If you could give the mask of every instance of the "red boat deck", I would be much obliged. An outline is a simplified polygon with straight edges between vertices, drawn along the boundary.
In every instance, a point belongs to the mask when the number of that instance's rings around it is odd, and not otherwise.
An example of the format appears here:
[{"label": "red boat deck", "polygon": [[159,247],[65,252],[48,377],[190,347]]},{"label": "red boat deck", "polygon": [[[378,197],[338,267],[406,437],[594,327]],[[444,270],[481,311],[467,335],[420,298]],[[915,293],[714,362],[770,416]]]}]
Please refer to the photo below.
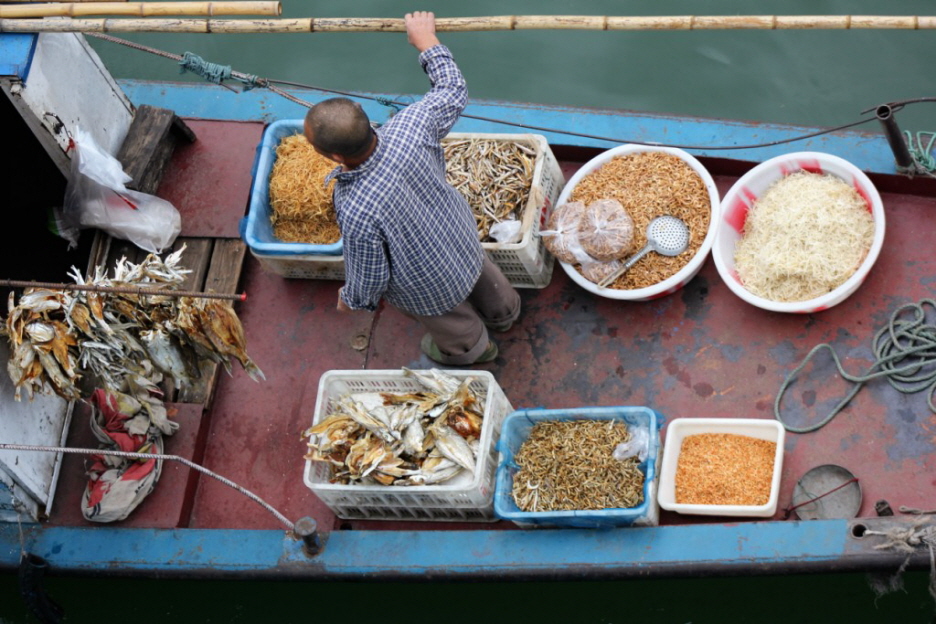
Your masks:
[{"label": "red boat deck", "polygon": [[[509,332],[496,336],[501,356],[481,368],[491,371],[515,408],[647,405],[671,419],[682,417],[773,418],[773,403],[782,380],[817,343],[831,342],[851,373],[865,372],[871,361],[870,339],[900,305],[930,297],[936,270],[930,244],[936,198],[883,192],[888,221],[884,250],[865,285],[839,306],[815,315],[787,315],[759,310],[739,300],[720,279],[710,259],[690,285],[672,295],[647,303],[627,303],[596,297],[574,284],[558,265],[546,289],[522,289],[523,317]],[[436,365],[419,352],[420,326],[387,306],[374,313],[339,314],[335,308],[340,282],[289,280],[265,272],[249,253],[243,267],[242,288],[250,298],[236,307],[246,329],[249,353],[266,374],[266,382],[253,382],[238,367],[230,377],[222,372],[208,410],[194,404],[176,405],[182,429],[166,443],[166,453],[187,456],[259,495],[290,519],[313,516],[322,528],[454,528],[448,523],[347,522],[338,520],[303,484],[303,430],[310,425],[320,376],[331,369],[429,368]],[[782,518],[796,481],[811,467],[830,463],[845,466],[859,478],[863,496],[861,516],[874,516],[874,502],[884,498],[894,507],[933,508],[935,417],[927,407],[925,393],[902,395],[881,380],[867,385],[838,417],[816,433],[788,435],[777,520]],[[132,526],[223,528],[283,528],[274,516],[227,486],[178,465],[167,465],[156,491],[122,524]],[[212,165],[201,173],[239,182],[213,186],[211,206],[192,218],[203,232],[235,237],[233,224],[245,213],[253,144],[244,139],[237,151],[226,148],[244,132],[256,136],[256,124],[229,124],[222,133],[200,133],[201,149],[209,149]],[[796,383],[788,394],[789,420],[798,425],[823,417],[849,388],[825,358],[812,372],[813,383]],[[79,457],[69,456],[65,462],[50,523],[82,526],[79,503],[84,481]],[[159,194],[175,198],[204,197],[205,178],[188,169],[186,175],[167,175]],[[88,444],[86,414],[79,410],[72,423],[71,445]],[[707,163],[723,195],[739,174],[719,175],[725,160]],[[660,523],[715,522],[731,519],[687,517],[663,511]],[[512,527],[510,523],[457,525],[461,528]],[[584,161],[562,161],[567,177]],[[177,154],[172,167],[185,169],[184,154]]]}]

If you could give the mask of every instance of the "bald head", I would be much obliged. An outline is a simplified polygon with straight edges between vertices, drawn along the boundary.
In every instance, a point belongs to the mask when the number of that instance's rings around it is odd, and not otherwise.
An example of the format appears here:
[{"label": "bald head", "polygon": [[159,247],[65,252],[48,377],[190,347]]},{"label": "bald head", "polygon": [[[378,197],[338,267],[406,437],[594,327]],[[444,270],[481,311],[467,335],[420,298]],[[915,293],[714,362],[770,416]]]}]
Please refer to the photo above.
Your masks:
[{"label": "bald head", "polygon": [[351,158],[359,156],[366,152],[372,141],[372,131],[368,117],[359,104],[347,98],[332,98],[321,102],[311,107],[306,116],[304,126],[306,138],[319,150],[328,154],[336,154]]}]

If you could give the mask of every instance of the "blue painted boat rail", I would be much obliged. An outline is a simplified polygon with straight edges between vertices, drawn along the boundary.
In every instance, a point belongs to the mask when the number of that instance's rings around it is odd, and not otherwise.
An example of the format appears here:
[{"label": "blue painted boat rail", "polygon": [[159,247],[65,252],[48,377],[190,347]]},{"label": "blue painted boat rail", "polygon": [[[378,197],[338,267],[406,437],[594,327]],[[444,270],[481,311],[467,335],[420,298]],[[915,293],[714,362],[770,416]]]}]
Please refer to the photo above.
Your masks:
[{"label": "blue painted boat rail", "polygon": [[[820,129],[814,127],[654,114],[635,111],[528,104],[480,100],[471,100],[464,114],[520,124],[513,126],[462,117],[453,129],[454,132],[490,133],[527,131],[532,112],[538,128],[568,129],[577,133],[610,138],[606,141],[540,130],[550,144],[605,149],[627,142],[647,142],[686,146],[725,146],[775,143],[815,133]],[[239,121],[261,121],[267,123],[282,119],[298,119],[304,117],[306,108],[271,92],[259,89],[236,93],[215,85],[122,80],[118,83],[133,103],[170,108],[182,117]],[[793,151],[821,151],[845,158],[867,173],[896,174],[894,158],[884,134],[880,132],[837,131],[794,142],[753,149],[687,149],[693,156],[723,158],[757,162]],[[360,102],[371,119],[383,123],[393,110],[367,98]],[[332,94],[306,90],[286,90],[296,97],[312,103],[329,98]],[[368,94],[369,97],[404,99],[391,94]],[[867,129],[880,130],[874,121]]]},{"label": "blue painted boat rail", "polygon": [[572,529],[441,531],[336,531],[324,535],[325,545],[321,553],[311,558],[304,553],[301,542],[285,532],[276,530],[89,528],[0,524],[0,569],[13,570],[19,565],[20,548],[46,559],[57,573],[192,578],[269,578],[321,580],[396,580],[400,581],[602,579],[686,577],[701,574],[727,576],[765,574],[870,571],[895,572],[909,559],[909,569],[926,569],[930,561],[925,548],[909,557],[905,552],[878,549],[885,538],[875,534],[914,526],[911,519],[875,518],[854,521],[828,520],[679,525],[614,529]]}]

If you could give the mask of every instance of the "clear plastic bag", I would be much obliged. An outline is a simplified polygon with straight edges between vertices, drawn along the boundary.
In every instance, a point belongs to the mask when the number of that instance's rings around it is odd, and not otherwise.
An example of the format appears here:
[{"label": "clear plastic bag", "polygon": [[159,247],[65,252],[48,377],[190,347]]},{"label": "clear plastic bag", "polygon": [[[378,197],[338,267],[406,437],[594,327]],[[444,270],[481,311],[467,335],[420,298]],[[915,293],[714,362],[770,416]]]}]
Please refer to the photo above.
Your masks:
[{"label": "clear plastic bag", "polygon": [[572,264],[582,261],[580,257],[584,252],[578,242],[578,228],[585,210],[585,205],[581,202],[570,202],[556,207],[551,213],[545,230],[541,230],[540,234],[547,249],[559,260],[568,264]]},{"label": "clear plastic bag", "polygon": [[150,253],[158,253],[172,244],[182,229],[180,213],[170,202],[152,195],[127,189],[125,184],[132,179],[127,176],[118,160],[101,149],[90,135],[77,128],[74,135],[75,149],[71,163],[71,175],[66,190],[64,208],[55,215],[59,234],[70,242],[72,247],[76,245],[81,229],[97,227],[118,238],[130,241]]},{"label": "clear plastic bag", "polygon": [[499,243],[512,243],[519,242],[522,223],[515,219],[507,219],[491,226],[489,232],[489,236]]},{"label": "clear plastic bag", "polygon": [[594,261],[581,263],[581,272],[584,277],[590,281],[597,284],[618,270],[623,266],[623,262],[619,260],[614,260],[607,262],[600,262]]},{"label": "clear plastic bag", "polygon": [[630,251],[634,240],[634,221],[619,201],[611,199],[599,199],[588,205],[580,222],[578,240],[585,252],[598,261],[605,262],[625,257]]},{"label": "clear plastic bag", "polygon": [[644,427],[629,427],[630,437],[628,441],[617,445],[612,454],[613,458],[620,461],[632,457],[636,456],[640,462],[645,461],[649,452],[650,433],[648,429]]}]

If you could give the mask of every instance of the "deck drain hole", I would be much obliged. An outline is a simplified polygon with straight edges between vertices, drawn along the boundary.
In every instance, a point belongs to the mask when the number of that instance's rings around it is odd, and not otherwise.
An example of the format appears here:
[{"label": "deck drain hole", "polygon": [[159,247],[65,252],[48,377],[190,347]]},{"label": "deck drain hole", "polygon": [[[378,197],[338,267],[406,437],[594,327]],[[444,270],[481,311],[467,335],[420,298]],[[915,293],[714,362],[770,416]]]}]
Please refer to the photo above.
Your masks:
[{"label": "deck drain hole", "polygon": [[854,524],[851,530],[853,537],[858,538],[863,538],[867,530],[866,526],[862,524]]}]

